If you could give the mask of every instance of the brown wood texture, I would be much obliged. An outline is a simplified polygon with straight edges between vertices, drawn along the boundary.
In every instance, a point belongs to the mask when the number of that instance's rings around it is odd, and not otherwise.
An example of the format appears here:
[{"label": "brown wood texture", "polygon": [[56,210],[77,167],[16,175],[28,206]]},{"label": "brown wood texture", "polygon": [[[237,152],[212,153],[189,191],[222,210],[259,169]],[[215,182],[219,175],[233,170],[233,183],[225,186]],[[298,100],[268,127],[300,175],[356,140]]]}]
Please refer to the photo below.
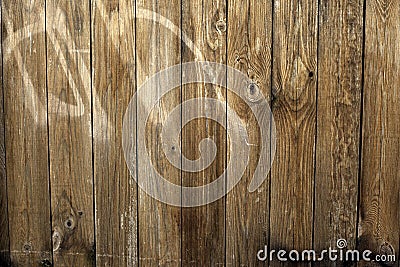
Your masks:
[{"label": "brown wood texture", "polygon": [[[187,266],[220,266],[225,264],[225,213],[226,199],[222,198],[205,206],[186,208],[182,208],[182,265]],[[182,62],[206,60],[226,64],[226,31],[227,9],[225,1],[219,1],[182,0],[182,30],[193,43],[192,47],[186,45],[182,52]],[[201,157],[198,146],[201,140],[208,137],[214,141],[218,152],[212,164],[202,172],[194,173],[182,172],[182,186],[193,187],[205,185],[217,179],[226,168],[226,148],[227,142],[225,125],[221,125],[209,119],[201,118],[183,125],[182,136],[182,154],[191,161]],[[226,101],[226,88],[208,84],[199,83],[182,86],[182,102],[193,98],[206,97]],[[205,103],[198,106],[198,110],[204,110],[212,117],[219,116],[220,109],[211,109]],[[186,120],[187,113],[182,112],[182,121]],[[196,47],[201,51],[201,55],[194,53]],[[204,192],[203,196],[208,193]]]},{"label": "brown wood texture", "polygon": [[[137,74],[137,84],[141,85],[150,77],[161,70],[181,62],[181,50],[180,33],[168,30],[165,25],[166,18],[178,28],[181,22],[180,0],[164,1],[152,1],[142,0],[137,2],[137,12],[148,19],[137,17],[136,36]],[[179,266],[181,261],[181,208],[170,206],[154,199],[142,190],[138,192],[138,213],[139,227],[138,231],[139,241],[139,265],[148,266]],[[181,99],[180,88],[176,88],[164,97],[159,94],[159,90],[155,88],[152,92],[145,92],[148,98],[157,97],[161,99],[150,114],[146,126],[146,136],[137,136],[137,138],[145,138],[150,160],[157,172],[167,180],[180,186],[181,180],[180,170],[172,166],[165,157],[162,145],[161,132],[168,115],[175,106],[179,104]],[[138,151],[138,179],[157,179],[153,174],[149,175],[149,170],[143,167],[143,162],[148,158],[144,156],[145,151]],[[142,107],[138,101],[138,113]]]},{"label": "brown wood texture", "polygon": [[[1,4],[0,125],[0,266],[345,266],[399,266],[400,232],[400,172],[397,165],[400,159],[400,6],[398,0],[296,0],[292,1],[224,0],[48,0],[2,0]],[[169,76],[134,102],[134,116],[138,121],[130,135],[134,145],[145,139],[145,148],[131,151],[133,169],[129,172],[122,147],[124,115],[137,90],[156,73],[169,67],[192,61],[213,61],[238,69],[250,79],[252,88],[262,92],[271,107],[277,130],[276,152],[271,171],[258,189],[250,193],[248,188],[259,161],[261,136],[255,115],[242,99],[227,88],[203,83],[181,84],[163,96],[160,88],[174,79],[183,79],[183,73]],[[223,174],[232,160],[245,158],[246,151],[233,154],[231,146],[235,146],[227,128],[211,118],[222,116],[228,121],[237,119],[222,108],[201,102],[196,109],[208,114],[209,118],[199,118],[182,125],[191,114],[178,105],[198,97],[214,98],[233,110],[239,118],[234,124],[241,125],[247,133],[250,156],[243,177],[229,193],[214,202],[198,207],[171,206],[155,199],[134,181],[149,181],[152,190],[164,190],[155,182],[158,177],[145,163],[149,160],[159,176],[179,186],[201,186],[216,180],[221,174],[227,184],[239,169]],[[337,239],[346,239],[348,249],[372,250],[371,256],[395,254],[397,261],[375,262],[278,262],[277,250],[315,249],[318,257],[320,250],[337,247]],[[212,138],[218,148],[214,161],[201,172],[190,172],[174,166],[167,158],[165,142],[162,131],[175,126],[182,130],[177,137],[181,152],[179,159],[197,160],[201,157],[199,145],[204,138]],[[272,260],[259,261],[257,253],[266,247],[268,251],[276,250]],[[144,99],[160,98],[146,118],[142,117],[147,111]],[[170,126],[168,119],[174,108],[180,108],[180,119]],[[182,193],[175,198],[184,201],[188,196]],[[137,129],[144,122],[144,134]],[[204,190],[202,198],[210,193]]]},{"label": "brown wood texture", "polygon": [[[3,79],[1,79],[0,84],[0,113],[1,111],[0,120],[0,237],[1,235],[0,244],[0,265],[6,265],[10,263],[10,249],[8,213],[7,192],[7,183],[5,155],[5,142],[4,135],[5,137],[4,110],[4,96]],[[0,49],[0,76],[3,72],[3,60],[2,49]],[[2,18],[2,9],[0,5],[0,23]],[[0,44],[2,44],[2,34],[0,29]]]},{"label": "brown wood texture", "polygon": [[46,2],[47,58],[47,80],[49,99],[49,122],[48,126],[49,130],[50,181],[51,193],[52,223],[52,234],[54,265],[69,266],[92,266],[95,260],[94,256],[95,248],[94,231],[92,149],[92,111],[90,57],[90,24],[90,7],[88,1],[51,0]]},{"label": "brown wood texture", "polygon": [[129,101],[133,96],[135,88],[135,1],[127,0],[119,1],[92,1],[92,34],[93,98],[97,98],[93,104],[93,134],[95,194],[96,264],[100,266],[136,266],[138,262],[137,245],[137,193],[136,184],[132,182],[122,151],[122,120]]},{"label": "brown wood texture", "polygon": [[399,46],[400,34],[400,7],[396,1],[367,1],[365,19],[365,48],[364,71],[364,90],[362,144],[361,193],[359,215],[359,249],[370,249],[375,254],[395,254],[398,262],[390,264],[398,266],[399,249],[400,195],[400,170],[398,165],[400,152],[400,120],[398,115],[400,110],[399,100],[400,68],[400,50]]},{"label": "brown wood texture", "polygon": [[[271,173],[270,236],[270,249],[280,250],[305,249],[312,247],[313,219],[314,169],[315,132],[316,124],[316,80],[315,76],[317,65],[317,20],[318,2],[314,0],[301,0],[297,1],[274,1],[273,36],[273,61],[272,68],[273,78],[272,93],[274,97],[272,101],[272,111],[275,119],[277,131],[277,150]],[[273,266],[281,264],[275,259],[271,264]]]},{"label": "brown wood texture", "polygon": [[46,67],[46,61],[44,1],[37,1],[31,4],[24,1],[2,1],[2,20],[3,48],[3,62],[4,110],[6,129],[5,135],[7,156],[6,165],[8,177],[7,181],[8,211],[11,260],[14,266],[37,266],[42,262],[51,263],[51,232],[49,186],[47,114]]},{"label": "brown wood texture", "polygon": [[[260,149],[257,145],[262,137],[259,133],[256,119],[247,105],[235,94],[228,92],[228,105],[237,112],[244,125],[249,136],[249,143],[254,144],[250,149],[248,168],[240,182],[227,196],[226,215],[226,266],[238,266],[244,263],[249,266],[264,265],[254,255],[268,243],[269,229],[269,176],[255,192],[249,193],[248,187],[258,164]],[[243,72],[252,80],[254,84],[264,95],[269,102],[271,98],[271,56],[272,34],[272,1],[270,4],[260,1],[244,1],[230,0],[228,4],[228,27],[227,31],[228,37],[228,65]],[[246,155],[231,155],[238,157],[246,157]],[[229,176],[235,173],[228,173]]]},{"label": "brown wood texture", "polygon": [[363,31],[363,1],[320,1],[319,11],[318,66],[317,142],[316,151],[314,230],[314,249],[321,250],[328,247],[336,247],[336,239],[347,239],[348,248],[355,249],[357,241],[357,209],[358,185],[361,106]]}]

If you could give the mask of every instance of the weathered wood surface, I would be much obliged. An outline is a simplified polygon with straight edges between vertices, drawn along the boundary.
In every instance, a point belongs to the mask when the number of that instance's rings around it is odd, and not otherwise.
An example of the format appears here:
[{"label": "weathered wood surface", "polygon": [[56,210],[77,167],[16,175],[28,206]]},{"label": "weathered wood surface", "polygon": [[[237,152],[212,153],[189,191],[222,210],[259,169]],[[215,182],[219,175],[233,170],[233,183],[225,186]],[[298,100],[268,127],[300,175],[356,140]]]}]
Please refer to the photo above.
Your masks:
[{"label": "weathered wood surface", "polygon": [[[10,260],[9,231],[8,214],[7,191],[7,183],[5,156],[5,141],[4,137],[5,133],[4,114],[4,99],[3,78],[0,81],[0,113],[1,111],[0,120],[0,236],[2,237],[0,240],[0,265],[5,265],[9,264]],[[2,76],[3,70],[3,62],[1,59],[0,66],[0,72]],[[0,5],[0,22],[2,17],[1,13],[2,10]],[[0,43],[2,43],[2,34],[0,34]],[[2,50],[0,50],[0,58],[3,58],[2,54]]]},{"label": "weathered wood surface", "polygon": [[[225,264],[225,197],[205,206],[186,208],[182,208],[182,266],[220,266]],[[182,52],[182,62],[206,60],[226,64],[226,31],[217,29],[217,22],[226,23],[226,15],[227,9],[225,1],[199,0],[182,0],[182,31],[186,33],[187,37],[193,41],[193,45],[201,51],[202,55],[194,54],[195,49],[186,44]],[[182,126],[182,155],[189,159],[194,160],[204,156],[199,154],[199,142],[203,139],[209,137],[214,141],[218,152],[212,164],[202,172],[194,173],[182,172],[182,185],[194,187],[205,185],[217,179],[225,171],[226,161],[226,125],[221,125],[209,119],[201,118]],[[226,101],[226,89],[214,85],[198,83],[199,84],[190,84],[182,86],[182,101],[200,97],[208,97]],[[203,109],[212,117],[216,117],[222,111],[219,107],[211,110],[206,103],[198,106],[199,113]],[[187,113],[182,112],[182,121],[186,121]]]},{"label": "weathered wood surface", "polygon": [[[257,260],[257,253],[261,248],[293,250],[335,248],[339,238],[347,239],[347,248],[370,249],[374,254],[395,254],[399,259],[400,239],[400,172],[397,165],[400,159],[400,72],[400,5],[394,0],[329,0],[264,1],[160,0],[20,1],[2,0],[1,4],[0,125],[0,266],[245,266],[286,265],[345,266],[358,264],[326,261],[320,263],[279,263],[275,255],[273,262]],[[230,148],[233,144],[226,127],[211,119],[197,119],[182,125],[189,113],[180,110],[180,121],[175,122],[182,130],[178,138],[183,156],[191,160],[200,159],[199,142],[208,136],[216,142],[217,154],[211,165],[201,172],[187,172],[172,165],[166,157],[162,132],[173,109],[189,99],[210,96],[234,110],[247,133],[250,152],[249,162],[241,180],[227,195],[203,207],[174,207],[158,201],[139,188],[133,179],[157,179],[142,163],[149,158],[159,175],[178,186],[199,186],[212,182],[223,174],[232,158],[244,158],[245,152],[233,155]],[[259,159],[261,135],[254,115],[241,98],[224,87],[200,83],[178,86],[162,97],[158,87],[145,93],[147,98],[163,97],[153,108],[145,125],[145,136],[132,132],[134,144],[145,138],[146,149],[134,152],[134,172],[128,170],[122,149],[122,127],[125,111],[138,88],[154,74],[176,64],[205,60],[226,64],[245,73],[252,82],[253,89],[261,91],[270,104],[277,128],[277,149],[270,175],[255,192],[249,192],[248,187]],[[212,109],[205,102],[196,108],[212,117],[226,110]],[[133,117],[146,111],[138,102]],[[382,266],[377,262],[359,262],[359,266]],[[236,173],[227,173],[225,178],[227,182]],[[399,266],[398,260],[385,265]]]},{"label": "weathered wood surface", "polygon": [[[227,195],[226,214],[226,230],[227,234],[226,239],[226,266],[237,266],[244,263],[249,266],[264,265],[254,255],[268,243],[269,231],[269,193],[270,183],[269,176],[255,193],[249,193],[248,188],[258,162],[258,156],[261,148],[252,145],[250,152],[248,167],[239,184]],[[228,65],[233,67],[247,74],[254,84],[264,95],[270,104],[271,94],[271,61],[272,29],[272,3],[268,4],[255,0],[243,1],[233,0],[228,2],[228,52]],[[228,91],[228,105],[236,111],[247,131],[249,136],[249,143],[259,144],[261,137],[257,129],[258,125],[255,117],[251,115],[251,111],[237,95]],[[245,155],[230,155],[240,157]]]},{"label": "weathered wood surface", "polygon": [[349,1],[320,1],[319,11],[318,72],[317,133],[315,187],[314,247],[318,250],[336,246],[336,240],[342,238],[347,240],[348,248],[355,249],[357,242],[357,216],[358,186],[360,131],[360,124],[362,76],[363,22],[363,1]]},{"label": "weathered wood surface", "polygon": [[51,232],[49,182],[49,177],[47,115],[46,62],[45,19],[45,1],[37,1],[30,3],[23,1],[2,1],[2,6],[3,66],[4,110],[5,124],[7,187],[9,230],[11,261],[15,266],[38,266],[41,262],[52,263],[51,246]]},{"label": "weathered wood surface", "polygon": [[[360,249],[370,249],[375,254],[395,254],[399,258],[400,214],[400,170],[399,166],[400,146],[400,97],[399,91],[400,79],[400,5],[394,1],[367,1],[365,19],[365,42],[364,75],[362,135],[362,154],[360,188],[359,227],[358,236]],[[396,263],[391,265],[399,265],[399,259]]]},{"label": "weathered wood surface", "polygon": [[[314,171],[316,116],[316,82],[317,54],[317,23],[318,1],[312,0],[300,0],[298,1],[274,1],[273,34],[272,93],[274,98],[272,102],[272,111],[275,119],[277,131],[277,151],[271,171],[270,236],[270,249],[278,250],[282,248],[287,250],[298,249],[302,250],[312,247],[313,220]],[[279,265],[276,259],[271,265]]]},{"label": "weathered wood surface", "polygon": [[[137,248],[137,192],[135,184],[131,180],[122,151],[122,120],[126,108],[135,91],[135,19],[135,1],[127,0],[119,1],[91,1],[92,53],[92,65],[93,81],[92,94],[97,97],[98,102],[94,103],[93,114],[93,134],[95,207],[96,263],[100,266],[136,266],[138,261]],[[119,18],[124,18],[123,22]]]},{"label": "weathered wood surface", "polygon": [[[142,84],[150,77],[161,70],[181,62],[181,45],[179,32],[170,31],[165,25],[166,18],[179,28],[181,21],[180,0],[164,1],[153,1],[141,0],[136,2],[138,12],[142,12],[143,18],[136,18],[136,26],[137,84]],[[179,266],[181,261],[181,209],[157,201],[143,191],[139,189],[138,202],[138,214],[139,226],[138,231],[139,265],[146,266]],[[176,88],[163,99],[156,88],[151,92],[145,93],[149,98],[156,97],[162,99],[151,113],[146,126],[146,136],[137,136],[137,138],[145,138],[151,160],[160,175],[174,184],[181,185],[180,171],[169,163],[163,152],[161,133],[164,124],[171,110],[180,103],[181,96],[180,88]],[[157,179],[154,175],[149,176],[147,169],[143,168],[143,162],[148,158],[144,156],[145,151],[138,151],[138,179]],[[159,15],[159,22],[149,19]],[[138,114],[143,106],[138,104]],[[172,79],[180,77],[169,77]]]},{"label": "weathered wood surface", "polygon": [[94,225],[92,142],[92,104],[91,89],[90,36],[91,32],[90,21],[90,7],[88,1],[51,0],[46,2],[47,60],[47,83],[49,99],[48,107],[49,117],[48,129],[49,136],[50,181],[52,217],[52,236],[54,265],[69,266],[91,266],[95,260],[94,256],[95,244],[94,234],[95,230]]}]

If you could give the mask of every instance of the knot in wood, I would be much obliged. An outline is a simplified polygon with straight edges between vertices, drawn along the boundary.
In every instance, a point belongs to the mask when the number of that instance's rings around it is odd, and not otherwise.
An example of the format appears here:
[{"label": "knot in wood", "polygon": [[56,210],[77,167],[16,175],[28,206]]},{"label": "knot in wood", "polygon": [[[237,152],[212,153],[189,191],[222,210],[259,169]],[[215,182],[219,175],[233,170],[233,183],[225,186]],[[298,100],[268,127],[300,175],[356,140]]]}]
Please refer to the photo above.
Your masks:
[{"label": "knot in wood", "polygon": [[221,34],[225,32],[227,28],[226,22],[222,19],[221,19],[217,21],[216,24],[216,30],[217,30],[219,34]]},{"label": "knot in wood", "polygon": [[255,83],[251,83],[247,86],[246,90],[246,94],[247,98],[250,102],[257,102],[262,99],[262,94],[261,94],[259,86]]},{"label": "knot in wood", "polygon": [[73,230],[75,227],[75,221],[73,217],[70,217],[66,219],[64,223],[65,227],[69,230]]},{"label": "knot in wood", "polygon": [[32,247],[30,243],[25,243],[23,246],[23,251],[28,253],[32,251]]}]

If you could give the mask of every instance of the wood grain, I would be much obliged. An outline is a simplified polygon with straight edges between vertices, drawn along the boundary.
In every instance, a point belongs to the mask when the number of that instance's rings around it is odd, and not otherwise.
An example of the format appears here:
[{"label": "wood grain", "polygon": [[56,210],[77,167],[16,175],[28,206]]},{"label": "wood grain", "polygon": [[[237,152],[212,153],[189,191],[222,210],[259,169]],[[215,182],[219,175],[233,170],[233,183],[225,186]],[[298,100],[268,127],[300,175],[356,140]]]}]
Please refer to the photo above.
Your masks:
[{"label": "wood grain", "polygon": [[[10,264],[10,247],[8,217],[7,187],[6,161],[5,146],[5,133],[4,110],[4,95],[3,78],[0,81],[0,267],[1,265],[5,266]],[[0,53],[0,74],[2,77],[3,71],[3,49],[1,46]],[[2,5],[0,5],[0,23],[2,20]],[[1,30],[0,35],[0,44],[2,44],[2,37]]]},{"label": "wood grain", "polygon": [[314,246],[316,250],[320,251],[329,247],[335,248],[338,239],[347,239],[348,249],[355,249],[357,236],[357,210],[359,158],[361,107],[362,66],[363,32],[363,1],[346,1],[320,1],[319,12],[319,32],[318,75],[317,138],[316,155],[314,229]]},{"label": "wood grain", "polygon": [[[321,262],[315,266],[400,266],[400,172],[398,166],[400,151],[399,87],[400,81],[400,7],[396,0],[296,0],[292,1],[222,0],[87,0],[12,1],[2,0],[0,12],[1,27],[0,102],[0,266],[274,266],[278,265],[303,266],[312,263],[280,263],[275,256],[272,262],[257,260],[257,252],[267,246],[268,251],[336,248],[338,238],[346,238],[349,248],[367,249],[376,254],[395,254],[397,262]],[[223,174],[232,157],[243,158],[245,152],[231,155],[229,133],[214,120],[202,118],[182,124],[190,114],[181,109],[179,127],[182,156],[194,161],[200,157],[199,142],[208,137],[214,139],[218,151],[212,164],[198,173],[186,172],[172,165],[165,156],[162,132],[173,109],[187,100],[210,96],[228,105],[239,117],[249,136],[250,158],[244,176],[227,196],[207,205],[193,208],[174,207],[158,201],[138,187],[134,180],[157,179],[144,163],[150,158],[153,168],[165,179],[179,186],[198,186],[208,184]],[[270,102],[277,129],[277,150],[270,175],[256,192],[250,193],[247,189],[258,162],[260,135],[256,119],[244,101],[227,89],[209,84],[196,83],[177,87],[161,97],[161,86],[145,92],[146,99],[162,97],[149,114],[144,135],[133,132],[134,143],[145,139],[146,149],[135,151],[135,168],[131,174],[124,159],[122,144],[122,124],[126,109],[136,90],[154,74],[170,66],[186,62],[204,60],[226,64],[245,73]],[[223,110],[210,106],[205,102],[197,107],[213,118]],[[136,118],[146,110],[141,103],[137,102]],[[234,173],[228,173],[223,179],[229,179]]]},{"label": "wood grain", "polygon": [[[182,265],[187,266],[212,266],[225,265],[225,197],[205,206],[186,208],[182,209]],[[225,1],[213,1],[209,0],[203,1],[184,1],[182,3],[182,30],[193,43],[191,48],[188,44],[183,48],[182,57],[183,62],[206,60],[226,64],[226,37],[227,8]],[[201,140],[208,137],[212,138],[216,144],[217,154],[211,165],[203,171],[195,173],[182,172],[182,185],[191,187],[205,185],[218,178],[226,168],[226,148],[227,142],[225,125],[220,125],[209,119],[202,118],[191,121],[182,128],[182,155],[191,160],[199,159],[200,155],[198,147]],[[182,102],[186,101],[192,98],[209,97],[222,101],[226,101],[226,89],[208,84],[189,84],[182,87]],[[207,114],[211,117],[216,117],[221,110],[212,110],[208,108]],[[198,55],[192,52],[197,47],[203,55]],[[206,102],[197,108],[207,110]],[[186,121],[187,114],[183,112],[181,121]]]},{"label": "wood grain", "polygon": [[[260,142],[261,138],[255,118],[248,106],[239,97],[228,90],[228,105],[237,113],[245,127],[249,136],[250,150],[250,155],[248,167],[239,184],[227,195],[226,214],[226,266],[250,266],[265,265],[255,257],[258,251],[268,245],[269,227],[269,176],[255,192],[249,194],[248,187],[258,164],[260,150],[257,146]],[[267,100],[271,98],[271,56],[272,34],[272,5],[265,2],[252,0],[243,1],[232,0],[228,2],[228,65],[233,67],[247,74],[259,90],[263,93]],[[230,155],[243,158],[248,155]]]},{"label": "wood grain", "polygon": [[45,38],[43,33],[45,29],[44,10],[45,10],[44,1],[38,1],[30,3],[23,1],[2,1],[2,31],[4,40],[3,47],[3,63],[4,106],[6,130],[5,134],[7,157],[6,163],[8,179],[7,181],[9,217],[11,262],[16,266],[38,266],[42,261],[51,263],[51,237],[48,160],[48,147],[46,98],[46,61]]},{"label": "wood grain", "polygon": [[100,100],[93,106],[93,124],[95,193],[96,243],[96,262],[98,266],[134,266],[138,265],[137,226],[137,193],[136,184],[132,182],[123,154],[122,145],[122,122],[124,114],[129,102],[133,95],[135,88],[135,1],[128,0],[108,1],[92,1],[92,27],[93,79],[93,96]]},{"label": "wood grain", "polygon": [[77,1],[53,0],[46,2],[47,58],[47,77],[49,96],[49,111],[50,177],[52,213],[52,232],[54,266],[93,266],[95,262],[93,195],[92,151],[92,113],[90,58],[90,14],[89,1]]},{"label": "wood grain", "polygon": [[[137,19],[136,30],[137,76],[137,84],[141,85],[154,74],[166,68],[181,63],[180,34],[166,27],[166,19],[179,28],[181,13],[180,14],[180,0],[164,1],[151,1],[139,0],[137,4],[137,17],[144,17],[149,14],[148,19]],[[181,211],[179,207],[170,206],[154,199],[143,191],[139,189],[139,264],[145,266],[180,266],[181,258]],[[162,145],[161,133],[168,115],[180,102],[180,88],[175,89],[165,96],[161,96],[158,88],[145,93],[149,100],[156,97],[161,98],[150,114],[146,126],[146,136],[139,136],[136,138],[146,138],[147,151],[138,151],[138,179],[158,179],[144,167],[144,161],[148,159],[144,154],[149,153],[152,164],[159,174],[172,183],[179,185],[181,180],[180,170],[172,166],[165,157]],[[137,104],[138,115],[141,111],[142,105]],[[164,24],[156,21],[157,17],[164,22]],[[138,118],[143,121],[146,118]]]},{"label": "wood grain", "polygon": [[[270,249],[302,250],[312,248],[314,164],[316,109],[316,81],[315,77],[317,60],[317,0],[302,0],[298,1],[274,1],[273,43],[273,87],[272,92],[274,96],[272,103],[272,111],[275,119],[277,131],[277,150],[271,172],[270,242]],[[272,266],[279,265],[276,258],[271,264]]]},{"label": "wood grain", "polygon": [[[399,257],[400,187],[399,177],[400,173],[398,166],[400,151],[400,120],[398,115],[400,110],[399,102],[400,66],[400,7],[396,1],[367,1],[365,21],[365,47],[364,80],[363,125],[362,134],[362,159],[359,233],[359,249],[370,249],[375,254],[395,254],[397,260]],[[398,265],[398,259],[396,263],[386,263],[390,265]],[[374,266],[379,266],[376,262]]]}]

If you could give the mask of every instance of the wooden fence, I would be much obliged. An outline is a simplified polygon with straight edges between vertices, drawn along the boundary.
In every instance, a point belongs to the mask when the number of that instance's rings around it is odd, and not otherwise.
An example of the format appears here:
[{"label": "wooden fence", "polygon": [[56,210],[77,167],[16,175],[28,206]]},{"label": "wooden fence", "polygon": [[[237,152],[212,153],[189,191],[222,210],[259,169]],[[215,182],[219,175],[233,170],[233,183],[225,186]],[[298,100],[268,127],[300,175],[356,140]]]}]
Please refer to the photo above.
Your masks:
[{"label": "wooden fence", "polygon": [[[393,254],[399,259],[400,213],[400,5],[399,0],[264,0],[86,0],[1,0],[1,78],[0,201],[0,266],[203,266],[312,265],[308,262],[259,261],[256,254],[265,247],[270,251],[336,248],[338,239],[346,239],[348,249],[371,250],[374,254]],[[226,102],[239,118],[251,140],[249,162],[241,180],[227,195],[212,203],[197,207],[175,207],[156,200],[139,188],[130,175],[122,149],[122,128],[125,111],[137,88],[158,71],[180,63],[204,60],[225,64],[244,72],[269,102],[276,125],[276,154],[269,176],[255,192],[248,192],[248,186],[258,162],[260,136],[255,118],[246,104],[226,88],[200,83],[180,86],[163,97],[147,122],[146,142],[151,159],[159,174],[177,185],[197,186],[209,183],[221,175],[232,157],[226,130],[211,119],[194,119],[182,129],[181,138],[183,154],[192,160],[200,157],[198,145],[205,137],[213,137],[218,151],[212,165],[198,173],[186,172],[171,165],[164,154],[160,134],[171,110],[185,100],[207,96]],[[344,266],[350,262],[313,262],[317,266]],[[380,262],[364,262],[357,265],[382,266]],[[384,263],[390,266],[399,266],[399,260]],[[143,153],[137,153],[139,165]],[[138,180],[147,173],[139,173]]]}]

